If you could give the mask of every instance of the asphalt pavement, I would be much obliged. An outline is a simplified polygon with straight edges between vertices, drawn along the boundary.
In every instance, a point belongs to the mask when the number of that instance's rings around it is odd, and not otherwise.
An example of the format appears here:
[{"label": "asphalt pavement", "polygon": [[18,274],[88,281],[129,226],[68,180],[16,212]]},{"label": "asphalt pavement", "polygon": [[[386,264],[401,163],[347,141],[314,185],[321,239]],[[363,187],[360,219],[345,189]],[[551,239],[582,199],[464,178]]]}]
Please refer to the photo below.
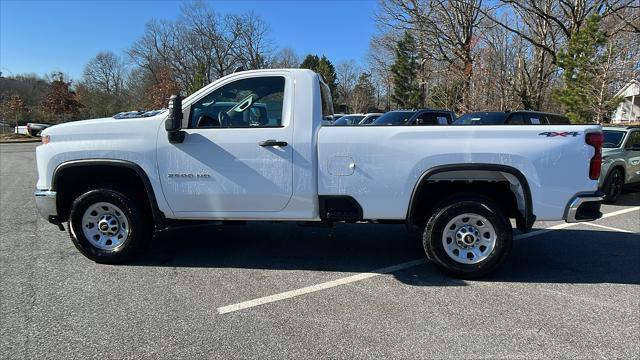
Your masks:
[{"label": "asphalt pavement", "polygon": [[[444,277],[430,262],[405,264],[424,257],[414,234],[408,234],[403,226],[343,224],[330,228],[312,228],[283,223],[261,223],[223,227],[211,226],[168,230],[158,235],[142,258],[131,264],[115,266],[97,264],[83,257],[73,246],[67,234],[37,216],[32,194],[36,180],[34,144],[2,144],[0,154],[0,359],[66,358],[137,358],[169,359],[224,358],[516,358],[569,357],[574,358],[640,358],[640,193],[625,193],[617,205],[603,206],[607,217],[593,223],[565,227],[559,222],[535,224],[537,231],[555,226],[555,230],[516,239],[511,257],[499,271],[479,281],[463,281]],[[251,306],[222,313],[240,303]],[[379,271],[401,263],[397,271]]]}]

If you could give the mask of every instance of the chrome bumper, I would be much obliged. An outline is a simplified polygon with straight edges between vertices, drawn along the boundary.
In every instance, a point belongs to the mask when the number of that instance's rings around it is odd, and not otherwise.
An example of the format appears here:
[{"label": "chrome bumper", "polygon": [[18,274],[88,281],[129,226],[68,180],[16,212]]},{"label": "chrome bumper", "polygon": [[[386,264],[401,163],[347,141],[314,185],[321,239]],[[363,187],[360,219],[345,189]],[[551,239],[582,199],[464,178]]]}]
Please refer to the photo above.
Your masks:
[{"label": "chrome bumper", "polygon": [[48,190],[36,190],[34,193],[37,208],[39,213],[48,221],[54,224],[58,225],[56,201],[56,192]]},{"label": "chrome bumper", "polygon": [[605,196],[600,192],[595,193],[576,195],[569,203],[565,212],[565,221],[568,223],[582,222],[595,220],[600,218],[602,214],[600,211],[600,206]]}]

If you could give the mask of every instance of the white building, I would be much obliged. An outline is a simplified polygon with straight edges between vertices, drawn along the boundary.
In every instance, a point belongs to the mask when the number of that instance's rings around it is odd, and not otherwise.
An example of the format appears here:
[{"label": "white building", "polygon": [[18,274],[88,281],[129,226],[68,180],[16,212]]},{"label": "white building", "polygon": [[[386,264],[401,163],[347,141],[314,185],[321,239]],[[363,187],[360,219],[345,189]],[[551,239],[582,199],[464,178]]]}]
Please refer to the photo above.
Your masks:
[{"label": "white building", "polygon": [[612,116],[611,123],[617,123],[640,122],[640,82],[637,80],[631,80],[619,91],[615,95],[615,97],[623,97],[623,101],[617,107]]}]

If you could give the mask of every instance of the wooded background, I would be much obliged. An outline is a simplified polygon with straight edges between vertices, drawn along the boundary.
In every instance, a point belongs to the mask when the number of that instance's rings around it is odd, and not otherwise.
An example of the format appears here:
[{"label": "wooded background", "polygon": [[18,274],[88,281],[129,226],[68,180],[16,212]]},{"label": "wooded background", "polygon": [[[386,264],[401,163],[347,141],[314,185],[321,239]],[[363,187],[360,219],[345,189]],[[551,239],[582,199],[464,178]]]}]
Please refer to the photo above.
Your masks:
[{"label": "wooded background", "polygon": [[63,73],[54,73],[41,77],[30,73],[0,78],[0,117],[4,122],[21,123],[28,121],[62,122],[85,118],[108,117],[122,111],[166,108],[168,96],[177,92],[190,94],[241,66],[246,69],[307,67],[323,74],[331,87],[336,111],[359,112],[426,107],[452,110],[459,114],[472,111],[531,109],[565,113],[575,122],[605,122],[621,100],[613,96],[626,82],[640,77],[640,0],[381,0],[375,17],[377,26],[366,59],[355,59],[336,64],[321,54],[298,54],[295,49],[278,47],[277,40],[272,38],[268,22],[255,13],[221,14],[204,2],[188,1],[182,4],[180,15],[175,19],[157,19],[149,22],[143,35],[120,55],[106,49],[87,62],[81,79],[71,79]]}]

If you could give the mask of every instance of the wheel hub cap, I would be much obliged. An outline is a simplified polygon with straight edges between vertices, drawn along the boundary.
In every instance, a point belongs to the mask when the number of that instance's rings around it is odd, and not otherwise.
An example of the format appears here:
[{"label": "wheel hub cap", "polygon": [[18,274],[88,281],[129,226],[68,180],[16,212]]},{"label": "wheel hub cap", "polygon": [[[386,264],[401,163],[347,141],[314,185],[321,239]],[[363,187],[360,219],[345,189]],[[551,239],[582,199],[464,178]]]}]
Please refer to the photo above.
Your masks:
[{"label": "wheel hub cap", "polygon": [[497,237],[497,234],[492,224],[484,217],[478,214],[470,213],[466,213],[455,217],[448,223],[443,232],[442,240],[446,254],[457,262],[465,264],[473,264],[481,262],[489,256],[493,251]]},{"label": "wheel hub cap", "polygon": [[104,250],[114,250],[123,244],[127,239],[130,232],[128,219],[121,209],[111,203],[105,202],[99,202],[88,207],[83,216],[82,223],[83,234],[90,243],[97,248]]}]

